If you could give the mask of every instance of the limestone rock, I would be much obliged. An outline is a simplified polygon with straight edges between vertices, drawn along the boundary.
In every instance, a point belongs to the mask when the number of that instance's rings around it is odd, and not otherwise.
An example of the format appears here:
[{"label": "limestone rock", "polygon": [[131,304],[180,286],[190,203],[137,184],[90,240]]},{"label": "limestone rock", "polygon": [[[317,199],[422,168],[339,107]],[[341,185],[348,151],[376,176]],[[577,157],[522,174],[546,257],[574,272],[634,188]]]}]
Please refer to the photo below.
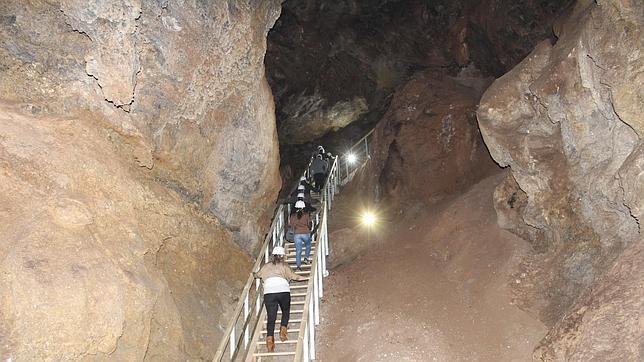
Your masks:
[{"label": "limestone rock", "polygon": [[365,173],[358,182],[370,185],[367,189],[379,192],[379,199],[386,200],[393,212],[414,205],[431,204],[458,190],[463,190],[485,176],[494,166],[488,155],[476,125],[475,114],[476,105],[480,95],[479,89],[460,79],[427,71],[418,73],[396,93],[389,109],[376,129],[370,147],[374,150]]},{"label": "limestone rock", "polygon": [[77,114],[83,116],[88,113],[105,127],[114,129],[126,137],[122,140],[134,146],[132,156],[140,165],[151,169],[159,181],[180,192],[187,201],[197,203],[217,216],[232,231],[240,244],[252,249],[263,234],[262,226],[266,224],[280,184],[278,169],[279,158],[272,95],[264,79],[264,57],[267,33],[280,12],[279,1],[195,2],[191,3],[145,0],[120,0],[115,2],[64,0],[47,2],[10,0],[0,3],[0,68],[0,98],[25,103],[33,113]]},{"label": "limestone rock", "polygon": [[179,2],[150,0],[86,1],[70,0],[34,1],[0,1],[0,216],[0,360],[76,360],[80,359],[155,360],[211,359],[250,266],[249,259],[231,240],[252,251],[265,232],[279,188],[279,156],[272,95],[264,76],[266,34],[280,12],[280,1]]},{"label": "limestone rock", "polygon": [[32,117],[2,103],[0,111],[0,214],[3,220],[0,231],[0,359],[5,360],[79,360],[208,359],[213,355],[225,324],[250,267],[250,260],[231,240],[231,235],[221,224],[198,209],[185,203],[178,194],[158,185],[153,178],[127,160],[129,149],[117,147],[118,134],[100,127],[91,119]]},{"label": "limestone rock", "polygon": [[614,265],[589,293],[582,298],[563,319],[556,324],[553,332],[549,333],[534,353],[534,360],[555,361],[579,361],[600,360],[641,361],[644,354],[642,347],[644,340],[644,328],[642,324],[642,311],[644,311],[644,268],[644,242],[631,244],[616,260]]},{"label": "limestone rock", "polygon": [[330,106],[326,104],[326,100],[318,93],[311,96],[307,96],[299,95],[295,100],[288,102],[283,110],[285,117],[281,123],[281,130],[279,134],[280,144],[299,144],[313,141],[332,131],[336,131],[345,127],[357,120],[362,115],[367,112],[368,108],[366,101],[363,97],[354,97],[353,99],[345,101],[340,101]]},{"label": "limestone rock", "polygon": [[[644,197],[642,173],[643,152],[641,110],[644,105],[642,82],[644,58],[639,54],[642,48],[641,25],[644,21],[644,6],[638,1],[579,1],[572,12],[558,26],[558,41],[554,44],[543,42],[520,64],[493,84],[482,98],[478,113],[480,128],[492,156],[501,165],[510,167],[517,187],[508,186],[508,180],[498,188],[495,196],[500,220],[512,221],[503,225],[550,251],[537,268],[550,271],[540,275],[542,292],[548,295],[549,304],[542,313],[545,320],[552,324],[570,309],[573,303],[619,256],[627,246],[642,243],[641,216]],[[567,341],[548,341],[563,349],[545,359],[564,357],[571,360],[603,359],[603,354],[582,353],[579,347],[585,337]],[[597,335],[609,336],[628,318],[635,317],[630,311],[620,316],[610,316],[614,322]],[[584,318],[573,321],[574,328],[585,329],[595,323]],[[519,195],[517,208],[504,207]],[[558,329],[550,333],[562,339],[567,333]],[[626,353],[623,360],[632,360],[635,355]],[[601,292],[594,298],[610,298]]]},{"label": "limestone rock", "polygon": [[[388,109],[392,94],[419,70],[430,68],[455,76],[464,67],[473,64],[486,76],[499,76],[523,59],[541,39],[552,37],[551,24],[556,15],[573,0],[518,1],[514,0],[451,1],[400,0],[392,1],[371,0],[355,1],[319,0],[315,1],[286,1],[283,5],[283,14],[269,34],[266,61],[269,81],[275,93],[278,112],[280,140],[293,144],[304,144],[327,133],[347,139],[356,136],[354,128],[364,131],[373,127]],[[343,122],[334,121],[334,109],[350,106],[354,109],[353,117],[342,117]],[[332,133],[345,124],[353,125],[344,134]],[[356,107],[356,99],[363,99],[366,107]]]},{"label": "limestone rock", "polygon": [[86,72],[97,80],[106,100],[118,106],[128,105],[132,102],[137,74],[140,66],[135,42],[136,22],[141,13],[141,4],[140,0],[111,2],[71,0],[62,0],[60,6],[67,23],[75,30],[88,36],[94,45],[92,51],[85,56]]}]

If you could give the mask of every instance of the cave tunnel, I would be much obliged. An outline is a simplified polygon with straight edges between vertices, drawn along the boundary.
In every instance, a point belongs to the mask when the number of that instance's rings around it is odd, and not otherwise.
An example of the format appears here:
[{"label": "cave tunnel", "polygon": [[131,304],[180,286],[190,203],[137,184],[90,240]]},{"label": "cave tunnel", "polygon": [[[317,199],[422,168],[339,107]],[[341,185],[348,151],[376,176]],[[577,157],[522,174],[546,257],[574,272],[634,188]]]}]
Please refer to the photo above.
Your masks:
[{"label": "cave tunnel", "polygon": [[644,241],[641,224],[644,201],[643,42],[644,3],[634,0],[228,0],[206,1],[129,0],[2,0],[0,10],[0,361],[72,360],[351,361],[641,361],[644,357]]}]

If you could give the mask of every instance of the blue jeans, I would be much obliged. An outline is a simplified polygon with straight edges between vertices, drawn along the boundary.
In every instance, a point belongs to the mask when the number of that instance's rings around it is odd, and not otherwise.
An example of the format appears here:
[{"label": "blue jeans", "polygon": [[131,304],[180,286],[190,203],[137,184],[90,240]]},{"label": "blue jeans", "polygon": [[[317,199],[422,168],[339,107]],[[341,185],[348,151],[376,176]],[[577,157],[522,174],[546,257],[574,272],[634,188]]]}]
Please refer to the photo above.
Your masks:
[{"label": "blue jeans", "polygon": [[294,238],[296,250],[296,266],[299,268],[301,265],[301,261],[302,243],[305,242],[306,250],[305,256],[307,259],[310,258],[311,248],[311,237],[309,233],[305,234],[295,234]]}]

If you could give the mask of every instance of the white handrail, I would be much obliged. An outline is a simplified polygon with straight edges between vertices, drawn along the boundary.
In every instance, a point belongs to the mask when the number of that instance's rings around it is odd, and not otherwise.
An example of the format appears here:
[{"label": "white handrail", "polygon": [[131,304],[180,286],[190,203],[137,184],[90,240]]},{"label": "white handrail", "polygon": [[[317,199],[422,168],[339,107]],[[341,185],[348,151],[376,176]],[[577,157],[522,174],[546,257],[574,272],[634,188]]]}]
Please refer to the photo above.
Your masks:
[{"label": "white handrail", "polygon": [[[316,234],[317,247],[315,251],[310,273],[300,326],[295,356],[295,361],[308,361],[315,358],[315,327],[320,321],[320,300],[323,295],[323,278],[328,276],[326,261],[329,254],[328,219],[328,213],[331,209],[335,195],[338,191],[338,187],[349,181],[359,166],[354,167],[350,174],[345,156],[343,160],[347,171],[343,176],[340,166],[340,158],[335,156],[324,187],[320,192],[320,209],[317,215],[318,225],[318,230]],[[260,335],[262,317],[266,314],[262,308],[263,296],[260,289],[260,282],[249,275],[241,296],[215,355],[213,362],[228,361],[245,359],[249,361],[256,346],[254,342]],[[272,247],[283,245],[284,229],[291,209],[283,204],[277,208],[268,233],[259,251],[259,255],[253,266],[252,270],[257,271],[268,261]],[[364,164],[369,158],[368,138],[372,135],[373,130],[361,138],[351,149],[359,147],[365,151]],[[307,175],[308,167],[302,175]]]}]

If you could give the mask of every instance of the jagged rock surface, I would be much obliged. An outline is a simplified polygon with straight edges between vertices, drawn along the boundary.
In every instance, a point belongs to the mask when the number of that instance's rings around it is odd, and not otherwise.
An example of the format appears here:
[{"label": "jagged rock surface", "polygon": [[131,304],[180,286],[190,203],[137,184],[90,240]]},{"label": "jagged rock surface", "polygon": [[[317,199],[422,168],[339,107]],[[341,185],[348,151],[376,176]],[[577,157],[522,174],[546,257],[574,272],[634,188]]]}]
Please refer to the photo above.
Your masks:
[{"label": "jagged rock surface", "polygon": [[63,360],[94,359],[131,360],[158,359],[173,360],[210,358],[222,334],[221,330],[250,267],[250,259],[232,243],[230,233],[216,220],[193,205],[185,203],[178,194],[159,185],[140,168],[127,161],[130,149],[119,145],[117,133],[96,126],[93,119],[37,117],[22,114],[3,104],[0,108],[0,214],[3,220],[0,230],[0,356],[4,360]]},{"label": "jagged rock surface", "polygon": [[279,1],[179,2],[143,0],[97,1],[0,1],[0,98],[16,106],[0,109],[0,216],[0,359],[35,360],[106,359],[117,360],[165,359],[170,360],[211,359],[231,308],[250,267],[249,259],[232,241],[252,251],[263,234],[280,185],[278,169],[279,158],[272,95],[264,76],[263,61],[267,32],[280,12]]},{"label": "jagged rock surface", "polygon": [[[429,68],[454,76],[464,67],[473,63],[487,76],[499,76],[523,59],[539,41],[552,36],[550,25],[554,17],[571,0],[523,1],[506,0],[464,1],[380,0],[352,1],[286,0],[283,6],[283,14],[269,34],[266,62],[269,82],[275,92],[280,138],[284,144],[303,144],[330,132],[336,131],[339,125],[350,125],[339,133],[332,133],[333,140],[324,139],[325,143],[355,137],[359,138],[379,121],[387,110],[392,93],[416,72]],[[352,106],[349,112],[333,112],[334,108]],[[364,105],[355,103],[355,99],[364,99]],[[290,146],[282,149],[295,154]]]},{"label": "jagged rock surface", "polygon": [[[574,9],[556,28],[558,39],[555,45],[544,41],[518,66],[495,82],[484,95],[478,113],[480,128],[493,157],[500,165],[511,167],[511,176],[498,187],[495,195],[497,211],[503,226],[532,241],[543,254],[533,260],[532,273],[538,290],[536,303],[543,320],[551,324],[557,322],[535,357],[547,360],[580,360],[603,359],[607,356],[617,360],[639,360],[643,338],[641,327],[628,327],[631,319],[641,318],[642,273],[629,274],[627,265],[640,260],[642,237],[641,223],[644,198],[643,147],[644,126],[641,115],[644,104],[642,89],[644,61],[640,53],[642,48],[641,25],[644,21],[644,6],[639,1],[579,1]],[[627,275],[633,286],[620,289],[609,283],[621,275]],[[578,309],[562,323],[559,318],[568,313],[576,301]],[[623,311],[609,306],[624,303]],[[603,338],[611,343],[593,343]],[[592,294],[583,292],[594,285]],[[621,253],[628,247],[630,256]],[[640,347],[632,347],[635,340]]]},{"label": "jagged rock surface", "polygon": [[371,145],[374,151],[363,180],[375,193],[375,200],[385,200],[396,210],[418,203],[425,204],[435,202],[456,191],[463,190],[482,178],[494,167],[476,125],[476,108],[481,92],[460,79],[431,72],[422,72],[417,74],[396,93],[389,109],[376,128]]},{"label": "jagged rock surface", "polygon": [[372,208],[382,213],[379,217],[392,223],[403,218],[413,218],[418,211],[442,200],[456,192],[464,190],[497,169],[488,154],[476,124],[476,106],[482,93],[482,87],[491,80],[479,77],[452,77],[430,71],[418,73],[396,92],[387,112],[369,139],[369,147],[373,150],[367,163],[344,192],[331,220],[332,236],[334,240],[334,248],[343,252],[333,254],[330,261],[333,266],[349,261],[377,243],[386,231],[386,227],[370,235],[363,230],[353,229],[356,225],[350,222],[352,216],[366,208]]},{"label": "jagged rock surface", "polygon": [[251,250],[262,234],[258,225],[266,224],[280,183],[278,169],[279,161],[272,94],[264,79],[263,59],[266,48],[266,34],[280,12],[278,1],[183,4],[163,1],[123,0],[116,2],[62,0],[57,2],[23,1],[6,1],[1,4],[0,39],[0,98],[27,103],[34,113],[49,111],[61,114],[90,112],[103,115],[101,122],[127,136],[129,142],[136,145],[134,156],[142,166],[150,167],[160,180],[216,215],[235,235],[239,243]]}]

